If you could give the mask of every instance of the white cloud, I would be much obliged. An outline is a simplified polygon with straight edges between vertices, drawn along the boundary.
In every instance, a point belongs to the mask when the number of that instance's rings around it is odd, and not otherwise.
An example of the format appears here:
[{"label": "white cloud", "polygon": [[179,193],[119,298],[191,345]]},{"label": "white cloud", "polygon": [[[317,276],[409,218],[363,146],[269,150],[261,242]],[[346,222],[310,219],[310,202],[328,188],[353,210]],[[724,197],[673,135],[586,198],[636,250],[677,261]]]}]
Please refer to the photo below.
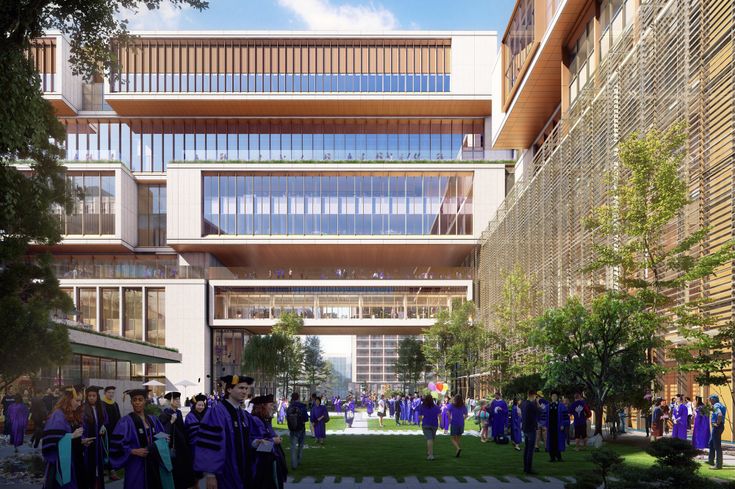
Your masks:
[{"label": "white cloud", "polygon": [[329,0],[278,0],[279,4],[289,10],[310,30],[344,30],[361,31],[394,30],[400,26],[396,17],[392,12],[381,5],[371,3],[359,5],[335,5]]},{"label": "white cloud", "polygon": [[183,6],[179,8],[168,2],[161,2],[160,7],[156,9],[151,10],[143,5],[136,11],[125,9],[118,14],[118,19],[128,19],[128,30],[178,30],[183,28],[190,20],[188,13],[192,11],[191,7]]}]

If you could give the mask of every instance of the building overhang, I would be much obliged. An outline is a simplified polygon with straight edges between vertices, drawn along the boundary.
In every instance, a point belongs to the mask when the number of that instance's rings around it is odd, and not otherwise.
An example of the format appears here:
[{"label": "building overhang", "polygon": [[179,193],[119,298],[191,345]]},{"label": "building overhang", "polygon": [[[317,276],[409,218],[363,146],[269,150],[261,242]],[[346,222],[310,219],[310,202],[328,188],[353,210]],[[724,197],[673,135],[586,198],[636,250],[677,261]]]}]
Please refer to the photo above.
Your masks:
[{"label": "building overhang", "polygon": [[[322,319],[305,319],[303,328],[299,332],[303,335],[421,335],[437,321],[434,319],[408,319],[404,320],[386,319],[362,319],[344,320]],[[241,329],[251,334],[269,334],[278,319],[246,320],[216,320],[212,328]]]},{"label": "building overhang", "polygon": [[563,53],[565,44],[577,24],[580,13],[588,0],[566,0],[559,8],[544,35],[522,78],[512,90],[513,97],[494,137],[493,147],[499,149],[517,149],[530,147],[547,122],[561,102]]},{"label": "building overhang", "polygon": [[66,116],[76,116],[78,112],[75,106],[70,102],[61,94],[55,93],[44,93],[43,98],[50,102],[55,111],[56,115],[61,117]]},{"label": "building overhang", "polygon": [[69,339],[73,353],[107,358],[134,363],[181,363],[182,355],[177,351],[159,347],[148,343],[133,341],[123,338],[100,333],[75,327],[68,326]]},{"label": "building overhang", "polygon": [[296,95],[278,93],[265,95],[233,93],[109,93],[104,96],[106,101],[120,116],[279,116],[302,117],[342,116],[359,117],[372,116],[451,117],[455,116],[472,117],[484,117],[492,114],[491,96],[487,95],[418,94],[414,96],[405,94],[351,95],[318,94]]},{"label": "building overhang", "polygon": [[374,267],[401,267],[431,265],[439,267],[460,266],[478,243],[474,236],[461,237],[457,236],[445,237],[441,236],[413,238],[403,236],[392,239],[376,238],[332,237],[299,238],[294,236],[274,237],[267,239],[245,238],[235,236],[203,238],[198,240],[169,240],[168,244],[178,252],[202,252],[211,253],[226,266],[290,267],[341,266]]}]

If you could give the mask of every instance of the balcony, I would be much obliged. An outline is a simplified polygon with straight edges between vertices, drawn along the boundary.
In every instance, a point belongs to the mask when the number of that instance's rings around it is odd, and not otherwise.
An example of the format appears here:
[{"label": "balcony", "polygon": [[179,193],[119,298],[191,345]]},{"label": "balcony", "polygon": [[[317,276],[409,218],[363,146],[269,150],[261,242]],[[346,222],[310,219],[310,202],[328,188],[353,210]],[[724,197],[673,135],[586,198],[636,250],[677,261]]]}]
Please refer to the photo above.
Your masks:
[{"label": "balcony", "polygon": [[40,83],[44,98],[50,101],[58,116],[75,116],[82,107],[82,77],[72,73],[71,67],[68,62],[70,54],[70,44],[62,35],[49,35],[49,36],[32,40],[29,53],[41,78]]}]

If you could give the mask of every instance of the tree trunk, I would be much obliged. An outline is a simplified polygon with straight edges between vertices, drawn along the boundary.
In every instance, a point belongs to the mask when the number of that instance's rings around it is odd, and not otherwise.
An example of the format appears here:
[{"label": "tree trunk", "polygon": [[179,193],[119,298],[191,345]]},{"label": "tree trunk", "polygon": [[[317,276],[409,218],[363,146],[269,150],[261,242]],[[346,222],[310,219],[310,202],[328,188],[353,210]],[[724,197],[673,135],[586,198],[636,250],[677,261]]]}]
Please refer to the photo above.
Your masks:
[{"label": "tree trunk", "polygon": [[598,434],[602,436],[603,414],[604,407],[602,403],[600,403],[594,408],[595,418],[595,428],[594,435],[598,435]]}]

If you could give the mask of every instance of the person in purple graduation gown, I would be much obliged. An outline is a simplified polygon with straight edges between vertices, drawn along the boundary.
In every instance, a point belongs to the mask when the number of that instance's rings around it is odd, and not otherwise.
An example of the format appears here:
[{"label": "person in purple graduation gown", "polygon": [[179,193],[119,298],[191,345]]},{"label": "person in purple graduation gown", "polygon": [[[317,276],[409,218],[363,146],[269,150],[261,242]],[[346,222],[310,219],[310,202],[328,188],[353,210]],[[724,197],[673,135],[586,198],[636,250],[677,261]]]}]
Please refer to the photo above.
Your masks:
[{"label": "person in purple graduation gown", "polygon": [[367,415],[370,417],[372,415],[374,408],[374,403],[372,399],[371,398],[367,398],[365,402],[366,406]]},{"label": "person in purple graduation gown", "polygon": [[327,408],[321,403],[322,399],[321,397],[316,397],[310,415],[310,419],[313,429],[315,438],[319,444],[323,444],[326,437],[326,424],[329,420]]},{"label": "person in purple graduation gown", "polygon": [[46,463],[44,489],[76,489],[80,487],[87,487],[84,477],[85,473],[82,449],[82,437],[83,433],[81,405],[82,395],[76,388],[70,386],[64,393],[44,426],[42,445],[42,456]]},{"label": "person in purple graduation gown", "polygon": [[684,400],[684,396],[679,393],[676,397],[677,401],[672,410],[672,421],[673,425],[672,434],[672,438],[677,438],[685,440],[687,439],[688,420],[688,409]]},{"label": "person in purple graduation gown", "polygon": [[500,393],[496,392],[493,400],[490,404],[489,410],[491,414],[491,427],[492,437],[496,443],[501,436],[504,435],[508,417],[508,407],[506,402],[500,398]]},{"label": "person in purple graduation gown", "polygon": [[279,400],[278,404],[277,417],[277,424],[283,424],[286,417],[286,413],[288,406],[287,399],[284,397]]},{"label": "person in purple graduation gown", "polygon": [[82,419],[84,431],[83,435],[83,439],[93,439],[94,441],[83,449],[86,473],[86,479],[90,482],[91,486],[100,489],[104,487],[105,449],[105,445],[108,435],[106,429],[108,421],[106,412],[99,397],[99,391],[103,387],[93,386],[88,386],[85,391],[85,401],[82,407]]},{"label": "person in purple graduation gown", "polygon": [[171,477],[170,468],[166,464],[159,447],[156,442],[159,434],[164,434],[164,429],[160,422],[155,416],[145,414],[145,407],[147,396],[147,389],[134,389],[125,392],[130,396],[133,412],[121,418],[110,438],[110,463],[115,470],[125,468],[124,489],[159,489],[163,487],[163,480]]},{"label": "person in purple graduation gown", "polygon": [[344,410],[345,420],[347,427],[351,427],[354,420],[355,412],[355,403],[351,396],[348,396],[345,402]]},{"label": "person in purple graduation gown", "polygon": [[225,399],[207,410],[200,424],[194,454],[194,470],[205,474],[208,488],[229,489],[256,488],[252,484],[251,462],[248,447],[252,416],[242,408],[244,402],[253,389],[254,379],[247,376],[229,375],[219,379],[224,383]]},{"label": "person in purple graduation gown", "polygon": [[22,445],[24,441],[24,435],[28,424],[29,414],[29,410],[23,401],[22,396],[17,396],[14,403],[9,405],[6,417],[10,424],[10,442],[15,448],[16,453],[17,451],[17,447]]},{"label": "person in purple graduation gown", "polygon": [[574,395],[575,399],[569,407],[569,412],[573,417],[573,421],[575,444],[575,450],[578,451],[583,448],[586,442],[587,434],[587,421],[589,409],[586,402],[583,398],[581,392],[576,392]]},{"label": "person in purple graduation gown", "polygon": [[[274,408],[273,395],[268,395],[255,397],[252,401],[253,407],[249,437],[249,445],[253,486],[258,489],[282,489],[286,481],[288,471],[286,466],[285,457],[282,447],[282,439],[275,432],[271,425]],[[270,449],[264,450],[261,445],[270,444]]]},{"label": "person in purple graduation gown", "polygon": [[[186,437],[192,454],[192,460],[194,459],[195,447],[197,441],[200,424],[207,410],[207,397],[203,394],[198,394],[193,398],[192,409],[187,415],[184,421],[186,433]],[[195,485],[198,488],[198,481],[203,477],[203,473],[195,471],[195,477],[197,481]]]},{"label": "person in purple graduation gown", "polygon": [[522,414],[520,406],[520,401],[516,399],[513,402],[511,408],[511,426],[510,424],[511,439],[515,450],[519,451],[521,450],[520,445],[522,441]]},{"label": "person in purple graduation gown", "polygon": [[692,444],[695,449],[702,449],[709,448],[710,432],[710,425],[707,413],[701,397],[697,396],[694,417],[692,437]]},{"label": "person in purple graduation gown", "polygon": [[338,413],[340,413],[342,412],[342,408],[341,406],[342,402],[339,396],[338,395],[336,399],[334,402],[335,411]]},{"label": "person in purple graduation gown", "polygon": [[561,454],[566,448],[566,430],[569,425],[569,417],[567,407],[561,402],[559,402],[559,397],[557,392],[553,391],[551,395],[551,400],[548,404],[547,409],[547,419],[546,440],[545,447],[547,452],[549,452],[551,462],[562,461]]},{"label": "person in purple graduation gown", "polygon": [[441,410],[440,424],[440,428],[443,430],[444,434],[447,434],[449,429],[448,398],[445,397],[442,401]]}]

